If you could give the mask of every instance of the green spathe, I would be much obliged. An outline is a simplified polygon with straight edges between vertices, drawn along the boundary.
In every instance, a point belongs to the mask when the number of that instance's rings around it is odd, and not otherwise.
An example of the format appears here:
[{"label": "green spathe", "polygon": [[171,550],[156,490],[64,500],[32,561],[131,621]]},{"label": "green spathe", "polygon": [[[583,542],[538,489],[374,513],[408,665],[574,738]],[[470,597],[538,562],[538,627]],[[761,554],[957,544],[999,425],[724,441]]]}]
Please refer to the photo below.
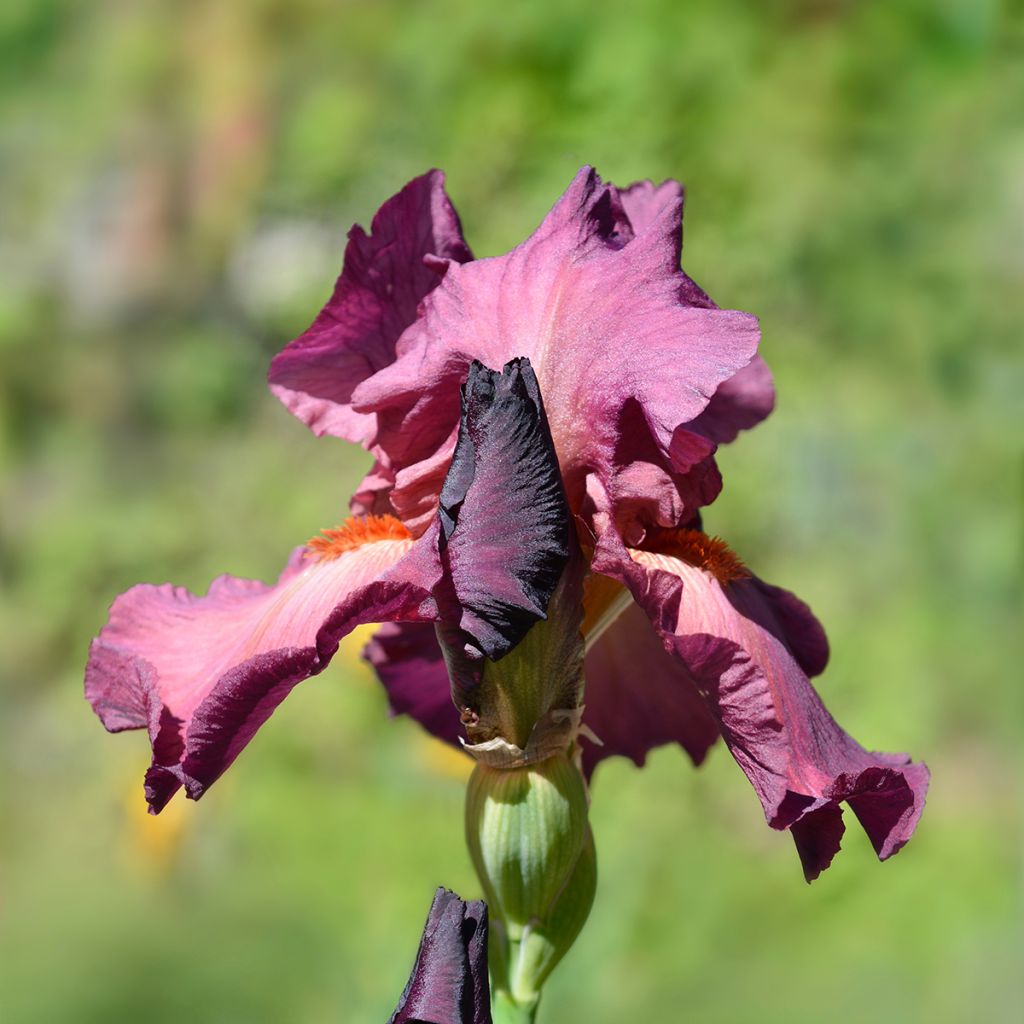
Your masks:
[{"label": "green spathe", "polygon": [[529,1005],[537,1001],[542,983],[575,940],[590,910],[596,885],[596,863],[593,841],[587,822],[587,795],[580,771],[563,752],[537,763],[514,769],[497,769],[481,763],[476,766],[467,791],[466,818],[467,842],[491,912],[491,965],[496,991],[504,991],[516,1004]]}]

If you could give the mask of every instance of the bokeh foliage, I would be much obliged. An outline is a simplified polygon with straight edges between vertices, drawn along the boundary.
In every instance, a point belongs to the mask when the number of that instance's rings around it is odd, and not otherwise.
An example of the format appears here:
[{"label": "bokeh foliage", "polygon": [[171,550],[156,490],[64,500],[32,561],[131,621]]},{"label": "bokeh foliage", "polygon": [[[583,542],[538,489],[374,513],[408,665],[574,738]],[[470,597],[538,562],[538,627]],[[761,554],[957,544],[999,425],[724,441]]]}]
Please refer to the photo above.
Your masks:
[{"label": "bokeh foliage", "polygon": [[805,887],[790,840],[765,828],[755,798],[723,750],[695,773],[677,748],[657,751],[644,771],[612,761],[597,773],[592,812],[602,878],[590,925],[544,996],[547,1021],[958,1022],[1007,1019],[1020,1002],[1022,710],[1019,627],[1024,174],[1024,24],[1020,4],[983,0],[695,2],[219,0],[8,0],[0,10],[0,622],[3,782],[0,798],[0,1018],[13,1022],[309,1022],[385,1020],[402,988],[434,884],[477,895],[460,830],[464,766],[404,721],[387,722],[383,696],[359,662],[356,638],[327,674],[299,688],[233,770],[199,806],[177,802],[155,821],[142,814],[143,736],[106,737],[80,697],[85,650],[115,593],[140,579],[204,587],[218,571],[271,578],[291,546],[338,520],[366,458],[333,439],[314,440],[263,388],[266,362],[317,310],[337,271],[346,231],[416,172],[441,165],[477,254],[497,253],[525,237],[583,161],[617,182],[675,175],[688,183],[685,267],[721,304],[758,313],[781,397],[776,415],[721,456],[727,490],[706,517],[761,574],[806,596],[828,625],[835,654],[820,685],[834,713],[864,744],[925,757],[935,781],[918,837],[897,859],[880,867],[852,820],[843,853],[817,884]]}]

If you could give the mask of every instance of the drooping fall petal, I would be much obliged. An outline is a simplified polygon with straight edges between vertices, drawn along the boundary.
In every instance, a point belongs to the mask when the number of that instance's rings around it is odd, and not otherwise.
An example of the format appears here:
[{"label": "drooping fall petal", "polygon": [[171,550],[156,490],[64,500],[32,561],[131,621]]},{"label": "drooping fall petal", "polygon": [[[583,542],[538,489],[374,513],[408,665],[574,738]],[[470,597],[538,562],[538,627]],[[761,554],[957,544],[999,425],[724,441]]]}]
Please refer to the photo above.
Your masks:
[{"label": "drooping fall petal", "polygon": [[396,519],[389,530],[367,531],[362,543],[336,536],[334,549],[327,545],[297,549],[275,585],[225,576],[215,581],[206,596],[199,597],[180,587],[139,585],[121,595],[112,606],[109,620],[92,645],[86,672],[86,696],[109,731],[148,728],[153,748],[153,762],[146,779],[146,794],[152,810],[158,812],[182,784],[191,798],[198,798],[218,778],[297,683],[322,671],[334,655],[340,638],[361,622],[436,618],[436,606],[429,592],[434,581],[409,558],[412,541]]},{"label": "drooping fall petal", "polygon": [[425,925],[412,973],[389,1024],[491,1024],[490,993],[487,962],[488,948],[488,917],[486,904],[482,901],[463,902],[456,894],[438,887]]},{"label": "drooping fall petal", "polygon": [[639,766],[643,765],[650,749],[676,741],[684,748],[695,765],[700,765],[719,735],[718,727],[683,663],[668,653],[644,612],[630,599],[628,606],[597,639],[587,652],[584,723],[601,744],[594,743],[585,732],[581,741],[584,772],[589,777],[600,760],[617,754],[628,757]]},{"label": "drooping fall petal", "polygon": [[[771,827],[791,830],[809,881],[826,868],[838,850],[843,830],[840,802],[847,802],[860,820],[881,860],[893,855],[910,839],[923,807],[928,780],[927,768],[904,755],[870,753],[844,732],[827,711],[785,640],[794,623],[780,621],[764,588],[754,579],[715,577],[714,572],[685,561],[683,555],[626,549],[605,517],[594,560],[594,569],[625,584],[648,616],[667,647],[685,666],[716,720],[724,740],[760,798]],[[821,650],[805,643],[800,659],[813,665],[821,659]]]},{"label": "drooping fall petal", "polygon": [[463,731],[458,712],[452,702],[448,672],[433,624],[404,622],[383,625],[364,648],[363,657],[371,664],[386,689],[392,714],[406,714],[422,725],[432,735],[458,748]]},{"label": "drooping fall petal", "polygon": [[395,360],[398,337],[416,317],[419,303],[440,282],[446,260],[464,262],[472,257],[462,237],[460,222],[445,192],[443,173],[433,170],[413,180],[383,205],[373,219],[369,236],[357,224],[350,232],[342,270],[330,299],[308,330],[284,349],[272,362],[269,376],[272,392],[317,434],[330,433],[352,441],[370,443],[375,427],[373,415],[352,410],[351,395],[357,385]]}]

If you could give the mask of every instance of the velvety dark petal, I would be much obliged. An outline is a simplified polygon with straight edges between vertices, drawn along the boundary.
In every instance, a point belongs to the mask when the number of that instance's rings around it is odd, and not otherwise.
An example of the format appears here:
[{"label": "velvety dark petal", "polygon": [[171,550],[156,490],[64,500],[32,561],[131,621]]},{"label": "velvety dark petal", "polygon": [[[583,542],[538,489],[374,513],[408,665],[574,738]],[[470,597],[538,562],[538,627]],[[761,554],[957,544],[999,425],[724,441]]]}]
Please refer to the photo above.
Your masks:
[{"label": "velvety dark petal", "polygon": [[452,701],[448,673],[433,624],[427,623],[404,622],[383,625],[364,649],[363,655],[374,668],[387,692],[392,713],[409,715],[433,735],[459,748],[462,729],[458,713]]},{"label": "velvety dark petal", "polygon": [[545,617],[548,604],[568,560],[571,524],[557,463],[530,361],[516,358],[499,373],[473,362],[463,389],[463,415],[455,452],[441,492],[439,506],[441,559],[449,574],[458,611],[450,616],[442,604],[442,614],[472,638],[479,651],[494,659],[507,653],[536,621]]},{"label": "velvety dark petal", "polygon": [[440,286],[423,301],[423,315],[404,332],[394,362],[358,386],[352,397],[356,410],[377,415],[377,443],[405,489],[403,519],[417,531],[435,505],[437,460],[449,453],[457,414],[452,391],[473,358],[493,367],[518,354],[529,357],[536,368],[572,509],[581,508],[587,472],[598,472],[607,482],[621,467],[614,462],[623,407],[632,400],[641,407],[640,425],[675,474],[692,469],[692,443],[681,445],[677,430],[699,415],[715,391],[753,358],[758,338],[757,321],[748,315],[691,304],[683,298],[685,280],[678,268],[681,198],[666,191],[639,232],[630,228],[617,191],[603,183],[586,167],[529,240],[505,256],[450,267]]},{"label": "velvety dark petal", "polygon": [[472,257],[462,237],[458,218],[445,192],[443,173],[435,170],[413,180],[384,204],[373,219],[370,236],[357,225],[350,231],[343,269],[330,300],[307,331],[289,345],[272,361],[269,378],[273,393],[317,434],[329,433],[356,442],[370,442],[375,429],[374,416],[352,410],[351,395],[357,385],[394,360],[396,344],[403,331],[416,317],[419,303],[440,282],[447,260],[466,261]]},{"label": "velvety dark petal", "polygon": [[362,543],[336,551],[298,548],[276,584],[269,586],[256,581],[221,576],[203,598],[172,585],[134,587],[114,601],[108,623],[93,642],[86,671],[86,696],[106,727],[112,731],[144,727],[149,731],[154,758],[146,780],[147,799],[156,813],[182,784],[191,798],[198,798],[226,769],[287,694],[300,681],[323,670],[334,655],[340,638],[361,622],[436,618],[436,607],[429,591],[437,583],[428,557],[416,563],[417,548],[394,519],[394,530],[370,524]]},{"label": "velvety dark petal", "polygon": [[588,649],[585,664],[586,681],[584,722],[603,744],[594,743],[584,734],[582,741],[583,766],[588,778],[599,761],[614,754],[629,757],[636,765],[643,765],[651,748],[677,741],[698,766],[719,735],[718,727],[684,665],[667,651],[643,610],[631,600],[627,607]]},{"label": "velvety dark petal", "polygon": [[488,918],[486,904],[482,901],[465,902],[452,892],[439,888],[436,892],[423,932],[412,973],[389,1024],[491,1024],[490,995],[487,964],[488,938]]},{"label": "velvety dark petal", "polygon": [[744,771],[760,799],[771,827],[793,830],[808,881],[826,867],[838,849],[842,831],[837,822],[840,802],[846,801],[862,823],[881,860],[898,851],[910,837],[923,808],[928,780],[927,769],[905,755],[869,753],[839,727],[825,708],[783,638],[787,631],[775,621],[775,628],[765,628],[774,618],[774,609],[757,580],[740,578],[720,583],[710,572],[670,555],[625,549],[606,517],[592,566],[628,586],[665,642],[685,666],[708,705],[733,756]]}]

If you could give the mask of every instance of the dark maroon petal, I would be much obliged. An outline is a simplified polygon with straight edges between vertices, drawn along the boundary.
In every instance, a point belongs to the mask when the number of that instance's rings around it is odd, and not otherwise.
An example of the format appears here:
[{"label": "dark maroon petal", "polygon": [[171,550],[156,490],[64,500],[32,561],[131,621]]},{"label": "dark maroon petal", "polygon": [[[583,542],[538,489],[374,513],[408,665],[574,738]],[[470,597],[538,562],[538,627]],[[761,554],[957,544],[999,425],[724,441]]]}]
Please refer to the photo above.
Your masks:
[{"label": "dark maroon petal", "polygon": [[91,646],[85,681],[86,696],[108,730],[148,729],[154,756],[146,778],[146,796],[155,814],[182,785],[195,800],[221,775],[297,682],[322,671],[334,655],[340,638],[360,623],[398,619],[432,619],[438,612],[429,591],[436,585],[436,553],[421,555],[422,544],[383,535],[327,557],[311,549],[298,549],[275,585],[221,576],[204,598],[171,586],[136,586],[114,601],[109,620]]},{"label": "dark maroon petal", "polygon": [[379,208],[368,236],[358,224],[350,232],[342,271],[331,298],[308,330],[284,349],[272,362],[269,377],[272,392],[317,434],[329,433],[355,442],[370,442],[375,429],[374,416],[353,411],[350,398],[356,385],[394,361],[397,339],[416,317],[420,301],[439,284],[447,260],[465,262],[472,256],[462,237],[460,222],[444,190],[444,175],[435,169],[411,182]]},{"label": "dark maroon petal", "polygon": [[558,466],[535,377],[527,359],[514,359],[499,374],[474,361],[463,389],[463,413],[457,445],[439,502],[441,560],[449,574],[457,609],[452,615],[438,596],[443,616],[470,636],[480,652],[495,660],[508,652],[537,620],[545,618],[548,604],[568,561],[571,524]]},{"label": "dark maroon petal", "polygon": [[584,770],[589,778],[600,759],[621,754],[642,766],[650,749],[676,741],[686,750],[695,765],[700,765],[719,735],[718,727],[684,665],[667,651],[643,610],[632,602],[588,650],[585,663],[586,678],[584,723],[604,745],[593,744],[584,734],[582,748]]},{"label": "dark maroon petal", "polygon": [[[893,855],[910,839],[923,807],[928,781],[928,770],[905,755],[871,753],[846,734],[828,713],[787,644],[774,612],[781,605],[754,579],[735,579],[721,583],[708,572],[673,556],[644,551],[626,550],[612,528],[600,532],[593,568],[627,585],[665,642],[685,666],[708,705],[731,752],[757,792],[771,827],[792,830],[809,881],[829,864],[840,842],[839,803],[846,800],[861,822],[881,860]],[[817,665],[821,655],[801,637],[803,660]],[[601,522],[610,526],[606,512]]]},{"label": "dark maroon petal", "polygon": [[374,668],[387,692],[392,713],[409,715],[434,736],[461,749],[459,741],[462,731],[459,715],[452,701],[448,673],[433,624],[406,622],[383,625],[364,649],[363,655]]},{"label": "dark maroon petal", "polygon": [[490,995],[487,965],[488,937],[488,917],[486,904],[482,901],[465,902],[452,892],[439,888],[436,892],[423,932],[412,973],[389,1024],[491,1024]]}]

